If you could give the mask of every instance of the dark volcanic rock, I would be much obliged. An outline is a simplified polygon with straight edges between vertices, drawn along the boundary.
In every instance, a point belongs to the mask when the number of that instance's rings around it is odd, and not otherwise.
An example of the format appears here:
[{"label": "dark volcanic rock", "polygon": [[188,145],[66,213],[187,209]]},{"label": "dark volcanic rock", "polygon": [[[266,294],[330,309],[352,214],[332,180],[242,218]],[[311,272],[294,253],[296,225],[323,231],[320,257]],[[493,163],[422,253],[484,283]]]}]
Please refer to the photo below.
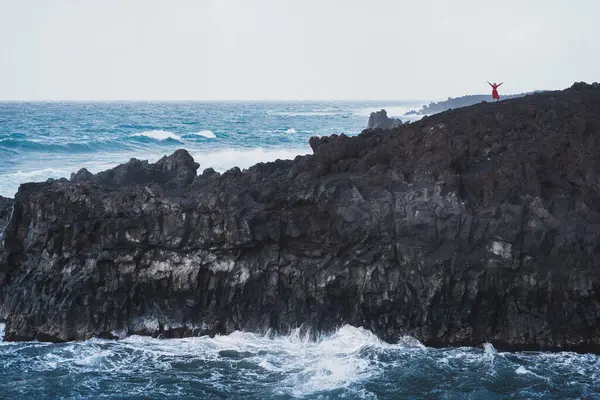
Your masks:
[{"label": "dark volcanic rock", "polygon": [[0,235],[3,233],[8,221],[9,220],[12,208],[13,200],[0,196]]},{"label": "dark volcanic rock", "polygon": [[[5,198],[0,195],[0,265],[7,265],[8,261],[8,254],[5,250],[5,230],[11,217],[13,209],[12,205],[14,200]],[[2,290],[5,286],[6,275],[3,269],[0,268],[0,303],[1,305],[3,300],[2,295]],[[3,320],[3,316],[0,307],[0,320]]]},{"label": "dark volcanic rock", "polygon": [[95,336],[112,337],[127,333],[169,336],[227,333],[237,329],[261,331],[271,327],[283,332],[301,324],[324,332],[346,323],[369,329],[390,342],[409,334],[429,345],[476,345],[487,341],[502,349],[568,349],[600,353],[600,88],[581,84],[568,90],[534,95],[497,104],[487,103],[447,112],[390,130],[367,130],[356,137],[338,136],[310,139],[314,154],[255,166],[244,172],[233,169],[221,175],[209,170],[195,177],[198,166],[184,150],[153,165],[137,160],[95,176],[80,171],[71,182],[60,181],[22,185],[16,196],[12,218],[7,217],[11,201],[0,202],[0,220],[5,227],[0,263],[2,314],[6,317],[6,340],[77,340]]},{"label": "dark volcanic rock", "polygon": [[367,129],[378,129],[376,128],[385,129],[392,129],[400,126],[404,123],[399,119],[387,117],[387,110],[383,109],[377,112],[372,112],[369,117]]},{"label": "dark volcanic rock", "polygon": [[156,183],[165,185],[171,188],[176,188],[190,184],[195,178],[199,164],[194,161],[187,151],[183,150],[177,150],[173,155],[164,157],[155,164],[150,164],[146,161],[142,161],[135,159],[131,159],[128,163],[120,165],[113,169],[101,172],[96,175],[91,174],[87,169],[83,168],[76,173],[71,174],[71,182],[76,183],[92,182],[112,187],[118,187],[126,185],[142,184],[147,183]]}]

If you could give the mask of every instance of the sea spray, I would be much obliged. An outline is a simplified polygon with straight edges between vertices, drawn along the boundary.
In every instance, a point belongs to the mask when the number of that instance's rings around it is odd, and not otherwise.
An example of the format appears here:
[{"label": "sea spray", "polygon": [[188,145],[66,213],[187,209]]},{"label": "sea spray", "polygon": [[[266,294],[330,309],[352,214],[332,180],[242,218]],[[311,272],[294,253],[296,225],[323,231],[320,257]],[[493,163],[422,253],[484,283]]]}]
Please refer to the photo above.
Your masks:
[{"label": "sea spray", "polygon": [[296,398],[308,399],[319,398],[420,398],[424,396],[455,398],[502,398],[517,395],[524,398],[559,399],[600,395],[600,356],[569,353],[497,353],[491,345],[475,348],[428,349],[413,338],[403,338],[397,343],[385,343],[365,329],[345,325],[331,335],[316,335],[298,328],[285,335],[234,332],[228,335],[207,336],[178,339],[160,339],[138,336],[132,336],[116,341],[99,339],[59,344],[32,342],[0,344],[0,359],[4,363],[0,373],[0,398],[71,398],[78,397],[137,398],[230,398],[267,399]]}]

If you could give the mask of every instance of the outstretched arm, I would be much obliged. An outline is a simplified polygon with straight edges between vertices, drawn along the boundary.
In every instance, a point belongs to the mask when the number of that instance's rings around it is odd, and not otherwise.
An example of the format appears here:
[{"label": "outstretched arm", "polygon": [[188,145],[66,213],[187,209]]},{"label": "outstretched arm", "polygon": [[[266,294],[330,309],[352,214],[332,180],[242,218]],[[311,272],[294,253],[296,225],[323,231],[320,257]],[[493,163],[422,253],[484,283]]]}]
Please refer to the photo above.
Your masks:
[{"label": "outstretched arm", "polygon": [[502,85],[504,83],[502,82],[496,86],[498,86],[498,87]]},{"label": "outstretched arm", "polygon": [[493,86],[488,80],[487,82],[488,84],[493,87]]}]

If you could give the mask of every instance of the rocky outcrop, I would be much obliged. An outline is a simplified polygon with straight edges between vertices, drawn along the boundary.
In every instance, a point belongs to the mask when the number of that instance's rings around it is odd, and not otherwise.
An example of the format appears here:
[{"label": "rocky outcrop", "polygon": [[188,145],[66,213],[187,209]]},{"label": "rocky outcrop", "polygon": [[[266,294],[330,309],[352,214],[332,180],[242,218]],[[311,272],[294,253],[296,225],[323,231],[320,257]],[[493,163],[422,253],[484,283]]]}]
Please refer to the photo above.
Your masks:
[{"label": "rocky outcrop", "polygon": [[475,345],[490,341],[499,349],[561,349],[600,352],[600,97],[600,88],[586,85],[559,92],[550,92],[495,104],[491,103],[450,111],[390,130],[367,130],[355,137],[337,136],[310,139],[314,154],[219,174],[209,169],[194,177],[197,165],[183,149],[153,165],[135,160],[97,176],[82,171],[67,180],[21,185],[14,201],[14,211],[5,228],[0,272],[4,277],[1,311],[6,318],[6,339],[59,341],[138,334],[173,336],[226,333],[236,330],[263,331],[270,327],[281,332],[302,325],[321,333],[346,323],[367,328],[389,342],[409,334],[429,345]]},{"label": "rocky outcrop", "polygon": [[376,112],[372,112],[369,117],[367,129],[392,129],[400,126],[404,123],[399,119],[387,117],[387,110],[382,109],[382,110]]},{"label": "rocky outcrop", "polygon": [[191,184],[196,176],[199,166],[185,150],[179,150],[169,157],[164,157],[154,164],[150,164],[146,161],[141,161],[136,159],[132,159],[127,163],[110,170],[101,172],[96,175],[91,174],[87,169],[83,168],[76,173],[71,174],[71,182],[76,183],[81,183],[90,182],[113,188],[120,187],[127,185],[135,185],[155,183],[173,189],[182,187]]}]

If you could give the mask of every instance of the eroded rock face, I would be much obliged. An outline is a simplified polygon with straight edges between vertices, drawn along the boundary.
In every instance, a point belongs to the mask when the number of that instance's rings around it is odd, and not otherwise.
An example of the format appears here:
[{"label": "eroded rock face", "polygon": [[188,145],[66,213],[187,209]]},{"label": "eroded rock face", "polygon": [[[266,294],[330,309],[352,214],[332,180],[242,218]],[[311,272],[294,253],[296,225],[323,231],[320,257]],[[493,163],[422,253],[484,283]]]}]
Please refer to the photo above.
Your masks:
[{"label": "eroded rock face", "polygon": [[0,196],[0,236],[3,232],[4,228],[5,228],[10,217],[11,212],[12,208],[13,200]]},{"label": "eroded rock face", "polygon": [[392,129],[400,126],[404,123],[399,119],[387,117],[387,110],[382,109],[382,110],[376,112],[372,112],[369,117],[367,129]]},{"label": "eroded rock face", "polygon": [[170,336],[225,333],[237,330],[289,329],[304,324],[318,331],[329,331],[344,323],[366,327],[388,342],[409,334],[429,345],[476,345],[487,341],[502,349],[565,349],[600,352],[600,285],[598,259],[600,244],[600,88],[588,85],[494,104],[483,104],[447,112],[390,130],[366,130],[357,137],[335,136],[310,139],[314,154],[290,160],[257,165],[243,172],[235,168],[221,175],[209,169],[196,177],[197,165],[183,149],[153,165],[136,160],[96,176],[80,171],[70,182],[62,181],[22,185],[15,199],[13,218],[6,217],[11,200],[0,200],[0,221],[5,227],[0,263],[2,314],[7,318],[6,340],[78,340],[94,336],[115,337],[129,333]]},{"label": "eroded rock face", "polygon": [[[5,250],[4,242],[5,236],[5,231],[12,214],[13,209],[12,205],[14,200],[0,196],[0,265],[8,265],[8,254]],[[0,303],[1,305],[3,300],[2,295],[2,288],[4,288],[6,283],[6,273],[0,268]],[[4,320],[1,308],[0,309],[0,320]]]}]

